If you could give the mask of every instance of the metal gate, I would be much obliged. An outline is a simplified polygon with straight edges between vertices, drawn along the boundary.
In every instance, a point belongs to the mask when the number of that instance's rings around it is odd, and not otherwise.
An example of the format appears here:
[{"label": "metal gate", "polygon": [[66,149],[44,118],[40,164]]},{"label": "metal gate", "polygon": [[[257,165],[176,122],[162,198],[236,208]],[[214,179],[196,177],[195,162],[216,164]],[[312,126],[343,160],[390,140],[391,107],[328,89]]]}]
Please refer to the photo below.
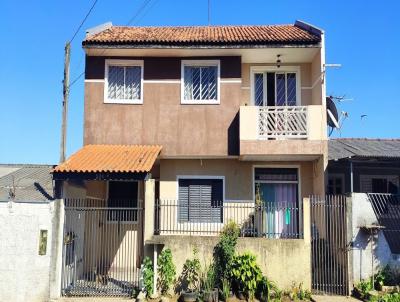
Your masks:
[{"label": "metal gate", "polygon": [[[66,296],[131,296],[133,290],[139,286],[140,270],[140,265],[142,258],[143,236],[143,210],[141,206],[131,207],[114,207],[120,204],[124,205],[131,204],[126,201],[120,203],[113,201],[98,199],[65,199],[65,210],[63,252],[62,294]],[[113,207],[109,207],[111,203]]]},{"label": "metal gate", "polygon": [[341,195],[335,196],[324,196],[326,197],[313,196],[310,198],[311,204],[311,225],[312,247],[312,289],[314,293],[345,295],[349,295],[348,262],[347,235],[346,197]]}]

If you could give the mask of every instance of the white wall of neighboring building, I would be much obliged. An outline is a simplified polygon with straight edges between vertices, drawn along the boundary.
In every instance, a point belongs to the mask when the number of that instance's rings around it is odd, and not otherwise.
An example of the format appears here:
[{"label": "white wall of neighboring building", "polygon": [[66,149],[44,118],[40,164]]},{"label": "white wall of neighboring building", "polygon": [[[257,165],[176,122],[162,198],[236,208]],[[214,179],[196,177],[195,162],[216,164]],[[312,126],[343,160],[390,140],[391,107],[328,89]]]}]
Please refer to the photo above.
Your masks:
[{"label": "white wall of neighboring building", "polygon": [[[371,242],[369,234],[359,228],[361,227],[374,224],[378,225],[378,222],[367,194],[363,193],[352,193],[352,250],[353,280],[356,283],[371,276],[373,271],[375,273],[387,265],[400,267],[400,263],[398,255],[393,255],[386,240],[382,231],[380,231],[374,237],[373,243]],[[372,253],[371,250],[371,243],[372,247]]]},{"label": "white wall of neighboring building", "polygon": [[[48,301],[50,292],[50,271],[52,252],[52,220],[54,216],[54,202],[46,203],[42,203],[34,202],[30,203],[10,202],[0,202],[0,224],[1,228],[0,237],[0,301],[11,301],[15,302],[24,301]],[[47,250],[45,255],[39,255],[39,244],[40,230],[48,230],[47,245]]]}]

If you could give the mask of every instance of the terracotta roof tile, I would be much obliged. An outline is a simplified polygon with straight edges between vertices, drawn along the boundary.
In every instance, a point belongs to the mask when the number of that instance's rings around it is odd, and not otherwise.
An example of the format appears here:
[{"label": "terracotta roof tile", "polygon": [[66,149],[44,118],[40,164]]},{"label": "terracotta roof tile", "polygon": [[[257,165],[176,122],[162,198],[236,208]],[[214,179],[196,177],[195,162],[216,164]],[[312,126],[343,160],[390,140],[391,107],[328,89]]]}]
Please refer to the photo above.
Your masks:
[{"label": "terracotta roof tile", "polygon": [[108,173],[112,172],[121,173],[132,173],[149,172],[158,156],[161,151],[162,147],[157,145],[86,145],[74,154],[63,163],[57,166],[52,173]]},{"label": "terracotta roof tile", "polygon": [[138,44],[142,45],[167,44],[171,45],[198,44],[202,45],[213,44],[278,44],[315,44],[320,42],[320,36],[311,33],[295,25],[243,25],[241,26],[186,26],[164,27],[133,27],[113,26],[101,32],[88,37],[83,41],[83,45],[108,44]]}]

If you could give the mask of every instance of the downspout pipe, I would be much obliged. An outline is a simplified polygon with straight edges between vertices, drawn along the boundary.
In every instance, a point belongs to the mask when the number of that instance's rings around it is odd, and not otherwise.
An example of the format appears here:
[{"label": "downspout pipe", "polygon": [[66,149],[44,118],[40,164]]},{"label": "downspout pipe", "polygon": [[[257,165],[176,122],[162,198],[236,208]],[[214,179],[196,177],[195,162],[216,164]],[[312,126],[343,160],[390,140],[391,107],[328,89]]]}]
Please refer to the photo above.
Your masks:
[{"label": "downspout pipe", "polygon": [[351,159],[351,157],[349,157],[350,169],[350,193],[353,193],[354,191],[354,183],[353,179],[354,181],[353,168],[353,163]]}]

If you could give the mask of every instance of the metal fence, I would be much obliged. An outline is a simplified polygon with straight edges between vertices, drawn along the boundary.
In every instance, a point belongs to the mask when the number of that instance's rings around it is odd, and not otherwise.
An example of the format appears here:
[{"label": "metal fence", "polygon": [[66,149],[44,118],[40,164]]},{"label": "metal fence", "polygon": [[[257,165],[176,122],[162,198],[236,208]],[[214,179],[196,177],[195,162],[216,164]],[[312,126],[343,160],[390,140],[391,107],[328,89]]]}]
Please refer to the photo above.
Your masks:
[{"label": "metal fence", "polygon": [[71,296],[130,296],[135,288],[139,286],[140,266],[142,255],[142,243],[143,209],[139,202],[127,200],[78,199],[65,199],[65,215],[63,249],[62,295]]},{"label": "metal fence", "polygon": [[383,227],[383,233],[388,244],[393,254],[399,254],[400,252],[400,195],[381,193],[367,193],[368,197],[380,226]]},{"label": "metal fence", "polygon": [[206,205],[197,203],[192,205],[178,202],[180,200],[158,200],[155,206],[155,233],[159,235],[187,235],[195,235],[216,236],[221,232],[225,224],[231,221],[236,222],[240,227],[240,237],[255,237],[291,239],[303,238],[303,216],[301,204],[288,202],[266,202],[257,206],[254,202],[220,202],[214,201],[210,204]]},{"label": "metal fence", "polygon": [[346,197],[341,195],[334,196],[311,196],[310,201],[311,212],[312,258],[312,288],[313,292],[318,293],[342,295],[349,295],[348,272],[347,229],[346,202]]}]

